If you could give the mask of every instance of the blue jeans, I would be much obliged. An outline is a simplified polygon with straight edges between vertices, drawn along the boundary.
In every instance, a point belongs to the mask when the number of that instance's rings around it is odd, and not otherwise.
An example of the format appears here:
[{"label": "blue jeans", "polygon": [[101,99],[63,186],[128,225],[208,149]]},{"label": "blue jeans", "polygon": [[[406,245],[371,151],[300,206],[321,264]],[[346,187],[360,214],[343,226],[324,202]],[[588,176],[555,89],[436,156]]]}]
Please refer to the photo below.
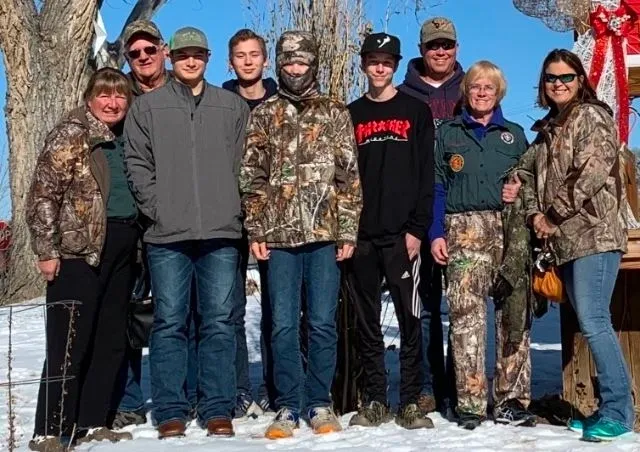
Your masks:
[{"label": "blue jeans", "polygon": [[148,255],[152,284],[156,305],[150,343],[151,386],[155,418],[159,424],[176,419],[185,420],[188,416],[190,406],[184,391],[184,385],[187,377],[188,329],[192,281],[195,276],[198,336],[198,402],[197,411],[200,422],[204,423],[213,419],[230,419],[235,403],[235,335],[234,310],[236,303],[239,254],[237,241],[218,239],[189,241],[158,245],[149,244]]},{"label": "blue jeans", "polygon": [[244,236],[241,243],[239,272],[236,287],[237,293],[235,297],[237,303],[234,317],[236,341],[236,393],[238,396],[243,395],[247,395],[251,397],[251,384],[249,374],[249,367],[248,354],[245,325],[246,305],[247,301],[246,294],[246,282],[249,253],[249,243]]},{"label": "blue jeans", "polygon": [[[128,348],[123,365],[120,376],[121,385],[119,389],[119,403],[117,406],[117,411],[131,412],[143,410],[146,402],[141,388],[142,370],[142,350]],[[194,313],[196,309],[195,302],[195,297],[192,296],[192,310],[189,315],[188,363],[187,368],[187,375],[185,383],[185,392],[191,409],[195,409],[197,404],[197,339],[196,334],[197,330]]]},{"label": "blue jeans", "polygon": [[610,305],[621,258],[621,252],[604,252],[577,259],[562,266],[562,273],[570,302],[576,312],[581,332],[588,342],[596,367],[600,395],[599,416],[619,422],[631,429],[634,422],[634,413],[629,375],[625,360],[611,322]]},{"label": "blue jeans", "polygon": [[[330,390],[336,367],[337,338],[336,325],[336,314],[340,277],[340,271],[336,261],[336,245],[332,242],[328,243],[324,242],[292,248],[271,249],[268,268],[268,290],[272,309],[273,325],[271,341],[273,353],[274,371],[274,380],[276,391],[276,409],[287,408],[297,412],[301,410],[301,401],[304,396],[306,409],[331,406]],[[303,283],[306,291],[308,328],[308,364],[304,390],[302,395],[302,370],[299,331],[301,304],[301,290]]]}]

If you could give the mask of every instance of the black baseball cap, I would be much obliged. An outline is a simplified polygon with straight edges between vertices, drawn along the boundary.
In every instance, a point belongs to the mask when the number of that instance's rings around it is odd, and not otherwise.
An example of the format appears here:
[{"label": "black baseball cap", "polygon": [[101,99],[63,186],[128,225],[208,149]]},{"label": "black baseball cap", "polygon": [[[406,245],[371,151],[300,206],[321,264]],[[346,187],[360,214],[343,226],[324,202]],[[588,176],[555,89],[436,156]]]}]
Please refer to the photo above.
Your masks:
[{"label": "black baseball cap", "polygon": [[402,59],[401,52],[401,45],[398,37],[384,33],[376,33],[366,36],[361,48],[360,55],[363,56],[368,53],[375,52],[379,52],[389,54],[395,57],[399,60]]}]

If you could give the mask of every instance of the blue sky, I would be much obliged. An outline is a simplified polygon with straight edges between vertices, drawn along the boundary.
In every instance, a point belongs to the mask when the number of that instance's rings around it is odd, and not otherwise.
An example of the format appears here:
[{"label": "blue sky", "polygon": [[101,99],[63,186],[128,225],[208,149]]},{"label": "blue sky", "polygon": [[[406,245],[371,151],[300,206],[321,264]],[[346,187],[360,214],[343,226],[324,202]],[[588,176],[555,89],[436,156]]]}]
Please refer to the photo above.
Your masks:
[{"label": "blue sky", "polygon": [[[492,0],[486,3],[475,0],[439,0],[440,4],[423,12],[416,18],[412,11],[391,16],[386,31],[399,37],[402,43],[403,59],[395,79],[398,84],[403,81],[407,60],[418,55],[419,28],[422,21],[431,16],[442,15],[451,18],[456,24],[460,46],[459,59],[464,68],[481,59],[487,59],[497,64],[505,73],[508,83],[508,92],[503,104],[505,116],[528,130],[534,120],[544,113],[534,107],[536,85],[542,60],[549,50],[559,47],[571,48],[572,42],[572,33],[558,33],[546,28],[540,20],[528,17],[517,11],[510,0]],[[207,34],[212,50],[212,56],[207,69],[206,77],[212,83],[218,85],[230,77],[227,62],[227,40],[237,29],[251,25],[252,16],[242,5],[246,2],[213,0],[169,0],[154,18],[167,40],[177,28],[188,25],[200,28]],[[123,23],[130,11],[132,2],[123,0],[106,0],[101,11],[106,25],[109,40],[115,39],[120,31]],[[376,31],[382,31],[387,0],[368,0],[368,16],[374,25]],[[6,165],[6,136],[4,116],[0,114],[0,165]],[[3,65],[0,61],[0,107],[4,109],[6,86]],[[640,146],[640,135],[636,129],[631,137],[631,145]],[[6,216],[7,206],[0,205],[0,218]]]}]

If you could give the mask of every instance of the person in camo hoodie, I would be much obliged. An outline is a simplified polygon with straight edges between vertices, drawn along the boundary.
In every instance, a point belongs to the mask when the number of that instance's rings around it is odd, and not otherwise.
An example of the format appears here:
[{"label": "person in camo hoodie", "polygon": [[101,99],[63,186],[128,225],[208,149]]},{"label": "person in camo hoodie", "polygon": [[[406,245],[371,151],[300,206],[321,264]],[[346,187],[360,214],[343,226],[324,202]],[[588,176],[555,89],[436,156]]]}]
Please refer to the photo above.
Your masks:
[{"label": "person in camo hoodie", "polygon": [[240,178],[247,229],[252,251],[258,260],[268,260],[268,287],[273,319],[272,342],[277,415],[264,434],[269,439],[290,437],[299,423],[302,391],[300,350],[298,337],[301,296],[301,286],[305,287],[309,333],[308,363],[304,398],[311,427],[316,434],[340,431],[341,427],[331,407],[330,387],[335,372],[337,336],[335,319],[340,278],[339,262],[351,257],[354,250],[362,201],[352,122],[346,106],[320,93],[316,76],[318,68],[318,46],[309,32],[287,30],[279,39],[276,49],[276,70],[280,87],[277,94],[256,108],[250,117]]}]

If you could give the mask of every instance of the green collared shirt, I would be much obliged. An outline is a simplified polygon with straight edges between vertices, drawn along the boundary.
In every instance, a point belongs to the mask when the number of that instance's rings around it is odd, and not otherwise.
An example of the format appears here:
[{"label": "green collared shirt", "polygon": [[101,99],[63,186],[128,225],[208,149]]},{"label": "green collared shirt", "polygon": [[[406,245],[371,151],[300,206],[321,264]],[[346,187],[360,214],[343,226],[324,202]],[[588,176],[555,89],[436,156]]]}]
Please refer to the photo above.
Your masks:
[{"label": "green collared shirt", "polygon": [[518,161],[520,156],[526,151],[528,144],[523,129],[518,124],[505,120],[501,124],[489,123],[482,138],[479,138],[472,128],[460,115],[453,119],[445,122],[439,127],[437,135],[435,157],[436,184],[442,184],[446,192],[446,213],[456,213],[487,210],[502,210],[503,206],[501,191],[507,173]]}]

